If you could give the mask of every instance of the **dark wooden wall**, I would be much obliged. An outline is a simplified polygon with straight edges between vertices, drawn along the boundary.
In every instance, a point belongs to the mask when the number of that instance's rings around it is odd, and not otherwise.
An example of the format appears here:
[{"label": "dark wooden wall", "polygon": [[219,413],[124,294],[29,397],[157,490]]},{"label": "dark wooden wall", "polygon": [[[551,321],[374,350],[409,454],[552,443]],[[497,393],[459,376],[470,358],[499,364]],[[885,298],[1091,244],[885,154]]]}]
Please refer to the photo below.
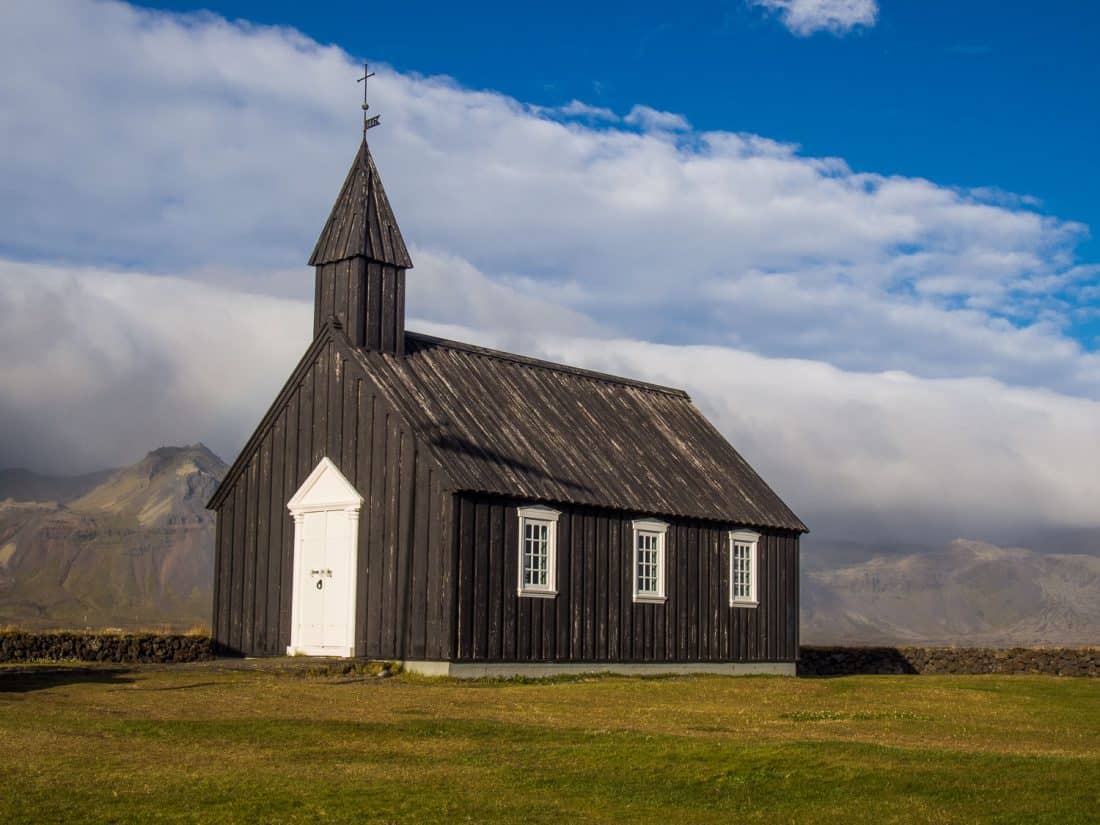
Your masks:
[{"label": "dark wooden wall", "polygon": [[315,336],[332,315],[339,319],[353,344],[384,352],[403,354],[405,335],[404,325],[405,311],[405,270],[356,257],[316,267],[315,293]]},{"label": "dark wooden wall", "polygon": [[293,523],[285,504],[326,454],[366,498],[360,514],[356,654],[376,658],[446,658],[449,651],[452,496],[443,490],[440,471],[342,347],[332,340],[319,340],[311,349],[243,452],[241,470],[226,477],[224,496],[218,504],[213,628],[215,639],[229,650],[253,656],[284,655],[290,640],[293,550]]},{"label": "dark wooden wall", "polygon": [[794,662],[798,648],[798,533],[763,531],[759,546],[759,607],[735,609],[729,605],[728,527],[700,521],[671,520],[666,539],[666,603],[640,605],[632,600],[632,517],[616,511],[563,506],[557,530],[557,597],[550,599],[517,596],[518,533],[517,503],[492,497],[464,494],[456,497],[454,579],[458,585],[452,611],[454,659],[458,660],[608,662],[680,661]]}]

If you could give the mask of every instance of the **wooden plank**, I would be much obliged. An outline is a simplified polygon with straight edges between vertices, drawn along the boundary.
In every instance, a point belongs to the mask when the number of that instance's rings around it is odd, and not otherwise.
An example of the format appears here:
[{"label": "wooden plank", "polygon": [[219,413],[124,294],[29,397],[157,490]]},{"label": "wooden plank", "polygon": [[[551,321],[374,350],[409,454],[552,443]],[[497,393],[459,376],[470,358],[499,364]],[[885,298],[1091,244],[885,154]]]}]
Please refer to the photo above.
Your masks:
[{"label": "wooden plank", "polygon": [[678,661],[688,660],[689,606],[689,586],[690,534],[695,530],[681,525],[675,525],[675,531],[677,548],[676,559],[675,606],[669,605],[670,619],[674,626],[673,632],[668,635],[668,654],[675,657]]},{"label": "wooden plank", "polygon": [[256,557],[258,486],[259,472],[258,468],[259,458],[257,453],[249,462],[247,474],[248,481],[245,505],[245,543],[243,557],[243,567],[244,577],[242,597],[242,624],[241,649],[248,655],[255,655],[253,643],[255,622],[255,575]]},{"label": "wooden plank", "polygon": [[232,581],[230,643],[231,648],[238,652],[242,652],[242,640],[244,617],[244,599],[246,524],[248,474],[247,469],[238,479],[234,491],[234,527],[232,568],[233,572]]},{"label": "wooden plank", "polygon": [[555,599],[541,599],[538,607],[541,614],[541,624],[542,630],[541,634],[542,646],[540,657],[541,661],[553,661],[556,655],[557,637],[557,617]]},{"label": "wooden plank", "polygon": [[608,658],[608,615],[609,610],[608,553],[608,516],[601,513],[596,521],[594,554],[596,571],[595,582],[595,643],[594,658],[605,662]]},{"label": "wooden plank", "polygon": [[283,495],[286,458],[286,432],[287,412],[285,408],[277,418],[273,428],[272,449],[270,516],[271,531],[269,540],[267,565],[268,573],[266,624],[267,628],[266,651],[267,655],[283,655],[286,646],[280,643],[280,604],[283,585],[282,576],[283,537],[289,517],[285,505],[289,497]]},{"label": "wooden plank", "polygon": [[385,352],[394,352],[396,345],[396,295],[395,272],[394,268],[389,266],[382,266],[382,296],[381,301],[382,315],[380,319],[381,331],[381,349]]},{"label": "wooden plank", "polygon": [[488,555],[487,604],[488,613],[486,658],[500,660],[503,656],[503,603],[506,597],[503,572],[505,557],[510,554],[504,544],[504,527],[505,509],[499,501],[494,500],[489,504],[488,521],[489,534],[487,543]]},{"label": "wooden plank", "polygon": [[369,614],[373,607],[370,592],[370,572],[373,561],[371,554],[374,523],[372,513],[372,500],[373,467],[375,396],[360,379],[357,392],[356,431],[355,443],[356,455],[354,484],[364,499],[360,512],[359,555],[356,591],[357,595],[356,644],[357,654],[366,656],[371,648],[368,634]]},{"label": "wooden plank", "polygon": [[396,329],[396,341],[395,350],[398,355],[404,355],[405,351],[405,303],[406,275],[404,269],[397,269],[395,278],[396,288],[395,297],[396,307],[395,311]]},{"label": "wooden plank", "polygon": [[[279,602],[279,650],[281,654],[290,643],[293,583],[294,535],[293,521],[284,508],[285,526],[282,543],[281,566],[280,577],[282,584]],[[298,458],[299,453],[298,438],[300,430],[299,416],[300,404],[300,390],[295,390],[287,405],[286,457],[284,469],[284,501],[288,501],[300,486]]]},{"label": "wooden plank", "polygon": [[[518,580],[518,514],[514,505],[502,507],[500,527],[502,532],[501,543],[501,594],[502,608],[500,634],[501,640],[501,659],[509,661],[516,659],[516,642],[518,607],[519,598],[517,594]],[[557,560],[557,572],[560,598],[561,576],[562,538],[559,526]]]},{"label": "wooden plank", "polygon": [[720,569],[722,602],[721,619],[721,636],[722,658],[726,660],[735,660],[737,656],[736,643],[733,623],[736,610],[729,606],[730,581],[731,573],[728,553],[724,551],[722,564]]},{"label": "wooden plank", "polygon": [[367,288],[366,301],[365,330],[365,340],[367,348],[376,350],[380,348],[381,342],[381,330],[380,321],[382,309],[381,291],[382,279],[381,265],[375,262],[368,262],[366,266],[367,272],[366,284]]},{"label": "wooden plank", "polygon": [[608,537],[607,541],[608,569],[608,595],[607,656],[610,661],[618,661],[621,657],[620,629],[622,577],[621,552],[621,520],[615,513],[608,516]]},{"label": "wooden plank", "polygon": [[396,658],[396,634],[398,543],[400,533],[399,514],[399,499],[401,479],[399,419],[394,415],[387,415],[386,445],[387,463],[385,478],[385,569],[382,600],[382,645],[383,655],[388,658]]},{"label": "wooden plank", "polygon": [[382,600],[384,582],[385,524],[386,519],[385,496],[385,481],[387,460],[386,447],[387,442],[386,435],[387,417],[382,404],[376,400],[372,407],[372,436],[370,485],[369,489],[370,515],[367,550],[368,568],[368,597],[366,607],[367,617],[366,656],[379,658],[383,656],[382,637],[382,625],[383,621]]},{"label": "wooden plank", "polygon": [[313,426],[311,434],[311,458],[310,463],[311,469],[317,465],[324,456],[327,446],[329,403],[329,365],[331,360],[333,348],[331,344],[326,346],[318,359],[315,371],[315,376],[313,400]]},{"label": "wooden plank", "polygon": [[[571,623],[571,607],[573,596],[573,585],[571,573],[572,546],[573,538],[571,510],[564,509],[559,517],[557,529],[557,562],[556,575],[558,595],[555,601],[555,658],[562,661],[570,659]],[[513,550],[514,555],[518,550]]]},{"label": "wooden plank", "polygon": [[474,634],[473,641],[473,658],[478,659],[488,658],[489,606],[488,586],[489,582],[489,505],[483,500],[477,500],[474,509],[474,561],[472,585],[474,594],[473,601],[472,627]]},{"label": "wooden plank", "polygon": [[633,578],[635,574],[633,566],[633,528],[626,517],[620,519],[620,542],[619,551],[621,571],[620,616],[620,660],[631,661],[635,660],[634,649],[634,613],[632,599]]},{"label": "wooden plank", "polygon": [[315,387],[317,372],[316,360],[305,375],[298,396],[299,410],[297,475],[294,486],[295,490],[302,484],[316,465],[312,458],[313,452],[312,442],[313,436],[313,418]]},{"label": "wooden plank", "polygon": [[570,659],[583,660],[584,652],[583,636],[584,602],[584,540],[585,520],[582,514],[574,512],[571,516],[570,575],[571,604]]},{"label": "wooden plank", "polygon": [[438,476],[434,470],[430,470],[428,476],[428,501],[426,509],[427,544],[426,591],[425,657],[437,659],[449,658],[449,640],[447,630],[451,624],[445,618],[444,568],[449,565],[449,548],[443,542],[442,494],[439,488]]},{"label": "wooden plank", "polygon": [[349,476],[348,469],[343,466],[343,458],[344,374],[347,364],[341,353],[334,347],[330,355],[327,400],[327,411],[328,421],[325,454],[338,465],[344,475]]},{"label": "wooden plank", "polygon": [[406,658],[412,567],[412,538],[415,501],[416,449],[412,436],[401,431],[399,452],[400,470],[398,513],[397,556],[397,589],[395,627],[395,657],[402,659]]},{"label": "wooden plank", "polygon": [[315,291],[313,303],[315,319],[314,322],[314,338],[316,338],[321,329],[324,324],[322,296],[323,267],[319,266],[315,268]]},{"label": "wooden plank", "polygon": [[326,264],[318,269],[321,291],[321,319],[322,325],[333,314],[335,309],[334,302],[334,264]]},{"label": "wooden plank", "polygon": [[442,479],[437,476],[435,481],[439,486],[438,496],[441,502],[441,516],[438,522],[441,526],[441,537],[440,546],[443,550],[442,563],[443,579],[440,586],[442,614],[446,622],[445,633],[441,633],[439,637],[448,639],[444,657],[452,661],[458,656],[457,633],[457,611],[458,597],[456,592],[458,577],[458,549],[456,515],[458,507],[457,497],[443,487]]},{"label": "wooden plank", "polygon": [[346,330],[349,326],[348,301],[348,284],[347,261],[341,261],[332,265],[332,287],[334,296],[332,312],[343,324]]},{"label": "wooden plank", "polygon": [[698,660],[704,661],[710,658],[710,591],[709,560],[712,553],[712,540],[713,530],[700,527],[699,550],[697,561],[697,576],[699,600],[698,610],[699,622],[699,629]]},{"label": "wooden plank", "polygon": [[461,659],[470,659],[473,655],[473,640],[476,632],[473,626],[474,606],[473,607],[475,566],[475,504],[468,496],[462,496],[458,502],[459,517],[458,524],[458,543],[459,553],[457,586],[460,597],[457,630],[457,657]]},{"label": "wooden plank", "polygon": [[700,535],[704,528],[700,525],[693,525],[687,532],[687,557],[685,564],[686,585],[684,589],[687,601],[687,625],[685,659],[695,661],[699,660],[700,608],[700,590],[701,580],[699,566],[700,550]]},{"label": "wooden plank", "polygon": [[585,661],[595,660],[596,588],[596,525],[597,517],[591,513],[585,513],[583,530],[584,542],[582,549],[583,563],[584,610],[583,615],[584,630],[583,639],[583,657]]},{"label": "wooden plank", "polygon": [[530,614],[529,627],[530,636],[528,642],[528,660],[537,661],[542,657],[543,641],[543,608],[545,601],[539,598],[528,598],[524,600],[529,603]]},{"label": "wooden plank", "polygon": [[217,515],[220,536],[219,547],[220,588],[221,595],[218,602],[218,610],[215,627],[217,641],[224,645],[229,645],[230,637],[230,618],[232,609],[233,553],[234,536],[233,513],[234,496],[230,494],[222,503]]},{"label": "wooden plank", "polygon": [[792,570],[792,604],[791,609],[792,639],[791,653],[794,658],[800,657],[800,604],[801,596],[800,551],[800,538],[796,535],[792,540],[793,547]]},{"label": "wooden plank", "polygon": [[257,535],[255,568],[254,627],[253,647],[256,653],[260,655],[268,654],[267,625],[268,568],[271,539],[271,478],[273,435],[273,429],[268,431],[261,443],[259,463],[259,477],[257,515]]},{"label": "wooden plank", "polygon": [[429,606],[428,569],[431,491],[431,475],[427,461],[417,448],[415,461],[416,469],[412,513],[412,570],[410,590],[409,629],[407,656],[412,659],[426,658],[426,639],[427,617]]}]

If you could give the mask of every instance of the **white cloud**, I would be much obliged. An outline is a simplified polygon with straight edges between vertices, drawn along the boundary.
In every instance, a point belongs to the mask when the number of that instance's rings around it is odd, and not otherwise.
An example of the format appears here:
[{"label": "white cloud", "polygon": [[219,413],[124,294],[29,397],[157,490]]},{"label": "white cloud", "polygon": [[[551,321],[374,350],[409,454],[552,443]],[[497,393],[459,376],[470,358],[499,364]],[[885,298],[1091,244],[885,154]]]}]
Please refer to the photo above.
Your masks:
[{"label": "white cloud", "polygon": [[553,110],[557,114],[568,117],[576,117],[599,121],[617,122],[620,118],[616,113],[607,108],[594,106],[575,99],[566,104]]},{"label": "white cloud", "polygon": [[690,124],[683,115],[657,110],[641,104],[633,105],[631,111],[622,119],[627,123],[641,128],[646,131],[656,132],[669,131],[687,131],[691,128]]},{"label": "white cloud", "polygon": [[[682,117],[639,105],[626,117],[641,131],[608,126],[611,114],[577,100],[555,116],[502,95],[465,89],[448,79],[401,75],[381,66],[372,94],[384,125],[370,136],[408,242],[462,259],[490,279],[569,307],[612,332],[673,342],[728,343],[766,355],[814,358],[848,369],[904,369],[927,377],[979,374],[1093,396],[1100,395],[1096,359],[1063,333],[1074,316],[1077,291],[1097,281],[1097,273],[1074,258],[1085,227],[1036,212],[998,190],[960,190],[919,179],[853,172],[840,159],[806,157],[794,146],[754,135],[692,131]],[[15,81],[0,87],[0,207],[0,252],[12,257],[117,265],[174,273],[213,271],[253,290],[307,298],[311,282],[303,264],[351,158],[357,134],[355,60],[286,29],[233,24],[209,15],[182,17],[115,4],[44,1],[17,3],[0,33],[0,71]],[[35,44],[47,39],[58,45],[47,54]]]},{"label": "white cloud", "polygon": [[152,447],[208,439],[212,447],[230,459],[243,442],[307,346],[312,328],[312,308],[305,302],[270,297],[169,277],[0,261],[0,432],[0,466],[24,466],[61,472],[74,472],[131,462]]},{"label": "white cloud", "polygon": [[[803,514],[859,505],[935,518],[1084,520],[1082,496],[1097,493],[1080,444],[1094,444],[1100,361],[1064,332],[1098,291],[1097,268],[1076,255],[1086,227],[1034,211],[1034,202],[993,189],[967,190],[899,176],[853,172],[841,159],[807,157],[797,147],[755,135],[694,131],[682,117],[637,105],[621,126],[613,113],[576,101],[555,112],[441,78],[402,74],[380,65],[371,101],[384,120],[371,142],[417,268],[409,274],[410,326],[462,337],[480,335],[502,346],[688,386],[700,403]],[[125,461],[159,441],[206,441],[230,458],[306,344],[313,279],[305,261],[353,154],[358,134],[356,60],[289,30],[230,23],[210,15],[180,17],[121,5],[44,0],[14,4],[0,33],[0,253],[0,464],[29,463],[61,469]]]},{"label": "white cloud", "polygon": [[783,24],[793,33],[799,36],[807,36],[819,31],[826,31],[836,34],[844,34],[857,27],[874,27],[878,12],[877,0],[747,0],[751,5],[760,6],[778,14]]},{"label": "white cloud", "polygon": [[[958,523],[988,535],[1038,524],[1099,525],[1100,478],[1089,445],[1100,443],[1100,402],[1010,386],[988,379],[923,379],[903,373],[857,373],[806,360],[768,358],[727,347],[663,345],[621,338],[592,337],[596,325],[552,304],[533,305],[519,288],[492,283],[464,261],[424,253],[427,291],[442,288],[436,300],[462,302],[454,323],[410,318],[409,328],[686,388],[715,424],[814,528],[813,516],[856,511],[911,517],[921,534]],[[28,462],[56,469],[90,468],[130,461],[149,446],[202,440],[230,459],[249,434],[308,343],[313,315],[307,302],[263,297],[234,288],[139,274],[0,262],[0,312],[9,322],[0,327],[0,414],[19,437],[0,444],[0,466]],[[494,307],[513,323],[492,324],[485,307]]]}]

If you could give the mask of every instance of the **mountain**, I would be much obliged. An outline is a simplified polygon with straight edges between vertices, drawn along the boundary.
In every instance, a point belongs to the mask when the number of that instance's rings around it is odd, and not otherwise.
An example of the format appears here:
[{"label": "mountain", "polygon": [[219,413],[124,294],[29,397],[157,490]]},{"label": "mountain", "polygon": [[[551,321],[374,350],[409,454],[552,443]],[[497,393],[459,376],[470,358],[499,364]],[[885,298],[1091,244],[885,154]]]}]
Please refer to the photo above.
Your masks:
[{"label": "mountain", "polygon": [[[43,485],[42,477],[24,473],[30,490],[6,488],[7,499],[0,503],[0,625],[13,624],[30,628],[137,627],[162,626],[179,629],[209,623],[211,608],[214,520],[204,506],[228,468],[223,461],[201,444],[184,447],[162,447],[135,464],[94,478],[54,479]],[[8,473],[1,477],[18,480],[19,475]]]},{"label": "mountain", "polygon": [[1049,554],[959,539],[943,548],[921,552],[877,556],[868,560],[829,567],[819,562],[803,572],[801,638],[806,644],[841,644],[845,643],[994,646],[1094,645],[1100,643],[1100,556],[1080,554]]}]

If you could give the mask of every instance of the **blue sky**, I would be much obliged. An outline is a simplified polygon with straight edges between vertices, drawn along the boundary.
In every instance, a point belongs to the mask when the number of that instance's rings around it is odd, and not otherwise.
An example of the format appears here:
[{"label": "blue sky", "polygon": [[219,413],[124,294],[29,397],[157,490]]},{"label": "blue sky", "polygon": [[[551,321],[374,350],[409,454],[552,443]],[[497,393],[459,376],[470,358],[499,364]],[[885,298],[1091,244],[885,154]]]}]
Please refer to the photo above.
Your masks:
[{"label": "blue sky", "polygon": [[1094,445],[1100,444],[1100,262],[1096,187],[1099,12],[1090,4],[896,3],[872,0],[739,0],[691,8],[554,4],[553,9],[472,8],[269,3],[140,7],[111,0],[14,0],[0,35],[0,415],[0,464],[73,471],[132,461],[153,444],[201,441],[232,457],[308,341],[312,277],[304,264],[358,143],[357,60],[378,61],[371,99],[384,119],[370,140],[416,267],[409,279],[409,327],[683,387],[816,530],[857,510],[894,536],[938,530],[983,539],[1035,525],[1095,526],[1100,482]]}]

